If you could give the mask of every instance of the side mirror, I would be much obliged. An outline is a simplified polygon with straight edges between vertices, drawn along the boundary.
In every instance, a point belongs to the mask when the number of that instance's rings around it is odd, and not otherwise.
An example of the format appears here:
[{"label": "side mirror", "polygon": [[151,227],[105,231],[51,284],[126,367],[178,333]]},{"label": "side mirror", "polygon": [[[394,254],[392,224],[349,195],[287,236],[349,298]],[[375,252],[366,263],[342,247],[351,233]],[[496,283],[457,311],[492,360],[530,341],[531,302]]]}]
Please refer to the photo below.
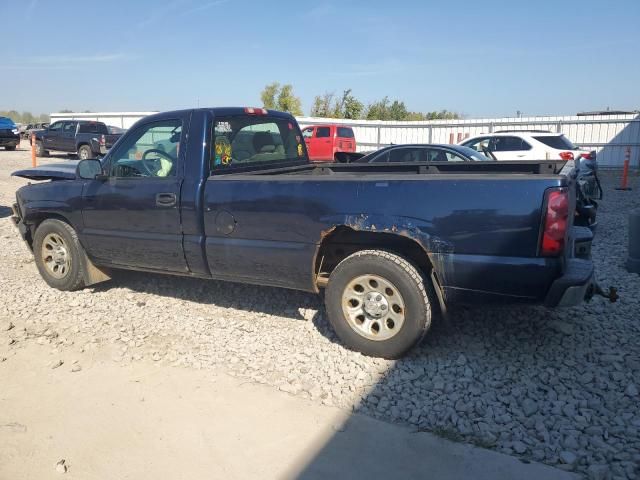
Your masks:
[{"label": "side mirror", "polygon": [[92,159],[84,159],[79,162],[76,169],[76,177],[83,179],[98,179],[103,176],[102,164],[98,160]]}]

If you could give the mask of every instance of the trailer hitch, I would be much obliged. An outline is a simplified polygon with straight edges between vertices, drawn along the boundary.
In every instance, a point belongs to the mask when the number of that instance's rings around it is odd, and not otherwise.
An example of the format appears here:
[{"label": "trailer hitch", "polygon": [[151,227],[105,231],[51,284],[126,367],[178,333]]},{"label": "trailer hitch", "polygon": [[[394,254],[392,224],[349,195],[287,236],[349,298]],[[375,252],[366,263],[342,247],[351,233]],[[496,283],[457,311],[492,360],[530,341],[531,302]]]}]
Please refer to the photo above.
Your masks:
[{"label": "trailer hitch", "polygon": [[598,295],[608,299],[611,303],[615,303],[619,298],[616,287],[610,286],[607,291],[603,290],[601,286],[594,282],[591,287],[590,291],[588,294],[587,301],[591,299],[594,295]]}]

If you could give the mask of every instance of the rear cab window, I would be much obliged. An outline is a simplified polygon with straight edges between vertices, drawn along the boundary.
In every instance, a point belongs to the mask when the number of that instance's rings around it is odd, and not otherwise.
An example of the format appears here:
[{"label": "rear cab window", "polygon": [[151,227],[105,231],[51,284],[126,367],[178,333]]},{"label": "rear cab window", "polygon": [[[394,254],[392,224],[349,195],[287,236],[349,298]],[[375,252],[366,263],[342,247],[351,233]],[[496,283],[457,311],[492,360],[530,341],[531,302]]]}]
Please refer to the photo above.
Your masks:
[{"label": "rear cab window", "polygon": [[561,150],[577,150],[577,148],[568,138],[563,135],[554,135],[552,136],[534,136],[533,138],[551,148]]},{"label": "rear cab window", "polygon": [[309,162],[301,133],[295,121],[286,118],[266,115],[231,115],[229,116],[216,116],[214,120],[211,135],[210,169],[212,173],[217,171],[243,169],[252,167],[285,166]]},{"label": "rear cab window", "polygon": [[88,123],[81,123],[79,129],[78,133],[104,134],[108,134],[108,130],[105,124],[96,122],[90,122]]},{"label": "rear cab window", "polygon": [[354,138],[354,134],[352,129],[348,127],[338,127],[337,130],[337,136],[341,138]]}]

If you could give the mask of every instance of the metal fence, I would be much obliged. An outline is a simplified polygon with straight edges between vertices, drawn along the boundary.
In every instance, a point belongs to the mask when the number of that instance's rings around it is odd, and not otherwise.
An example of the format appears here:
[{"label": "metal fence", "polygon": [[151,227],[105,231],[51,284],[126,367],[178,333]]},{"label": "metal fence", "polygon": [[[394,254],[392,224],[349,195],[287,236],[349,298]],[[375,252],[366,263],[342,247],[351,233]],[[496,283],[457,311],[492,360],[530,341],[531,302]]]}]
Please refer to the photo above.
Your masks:
[{"label": "metal fence", "polygon": [[351,126],[354,131],[359,151],[373,150],[390,144],[425,143],[457,143],[469,137],[498,131],[525,130],[542,130],[563,133],[579,147],[598,151],[598,164],[605,167],[622,167],[626,149],[631,148],[631,167],[640,168],[640,115],[627,114],[606,116],[598,115],[586,116],[539,117],[449,120],[418,122],[364,121],[354,120],[339,120],[305,117],[297,119],[301,126],[334,123],[338,123]]},{"label": "metal fence", "polygon": [[[640,115],[634,114],[570,116],[548,116],[513,118],[496,118],[411,122],[340,120],[322,118],[302,117],[297,119],[301,127],[320,124],[337,123],[351,126],[354,131],[359,151],[373,150],[389,144],[423,143],[457,143],[467,137],[503,130],[545,130],[563,133],[579,147],[598,151],[598,165],[605,167],[622,167],[626,149],[631,151],[630,159],[632,168],[640,168]],[[154,112],[107,112],[103,113],[51,113],[51,121],[67,119],[88,119],[102,121],[108,124],[124,128],[128,128],[139,119]]]}]

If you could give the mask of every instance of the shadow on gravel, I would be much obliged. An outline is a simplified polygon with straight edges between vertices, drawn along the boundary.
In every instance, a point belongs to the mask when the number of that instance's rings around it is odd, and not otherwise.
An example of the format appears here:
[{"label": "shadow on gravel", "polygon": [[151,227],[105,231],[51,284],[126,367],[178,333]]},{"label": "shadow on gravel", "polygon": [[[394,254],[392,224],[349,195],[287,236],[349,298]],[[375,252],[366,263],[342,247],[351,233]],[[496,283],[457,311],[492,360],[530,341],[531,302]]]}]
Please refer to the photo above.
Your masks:
[{"label": "shadow on gravel", "polygon": [[[114,288],[127,288],[137,292],[156,295],[227,308],[232,308],[250,312],[259,312],[297,320],[305,320],[304,316],[300,313],[300,309],[324,309],[321,298],[314,294],[274,287],[259,286],[221,281],[181,277],[121,270],[115,270],[111,281],[93,286],[94,291],[108,291]],[[326,331],[325,327],[320,331]]]},{"label": "shadow on gravel", "polygon": [[12,213],[12,209],[6,206],[0,205],[0,218],[4,218],[10,216]]}]

